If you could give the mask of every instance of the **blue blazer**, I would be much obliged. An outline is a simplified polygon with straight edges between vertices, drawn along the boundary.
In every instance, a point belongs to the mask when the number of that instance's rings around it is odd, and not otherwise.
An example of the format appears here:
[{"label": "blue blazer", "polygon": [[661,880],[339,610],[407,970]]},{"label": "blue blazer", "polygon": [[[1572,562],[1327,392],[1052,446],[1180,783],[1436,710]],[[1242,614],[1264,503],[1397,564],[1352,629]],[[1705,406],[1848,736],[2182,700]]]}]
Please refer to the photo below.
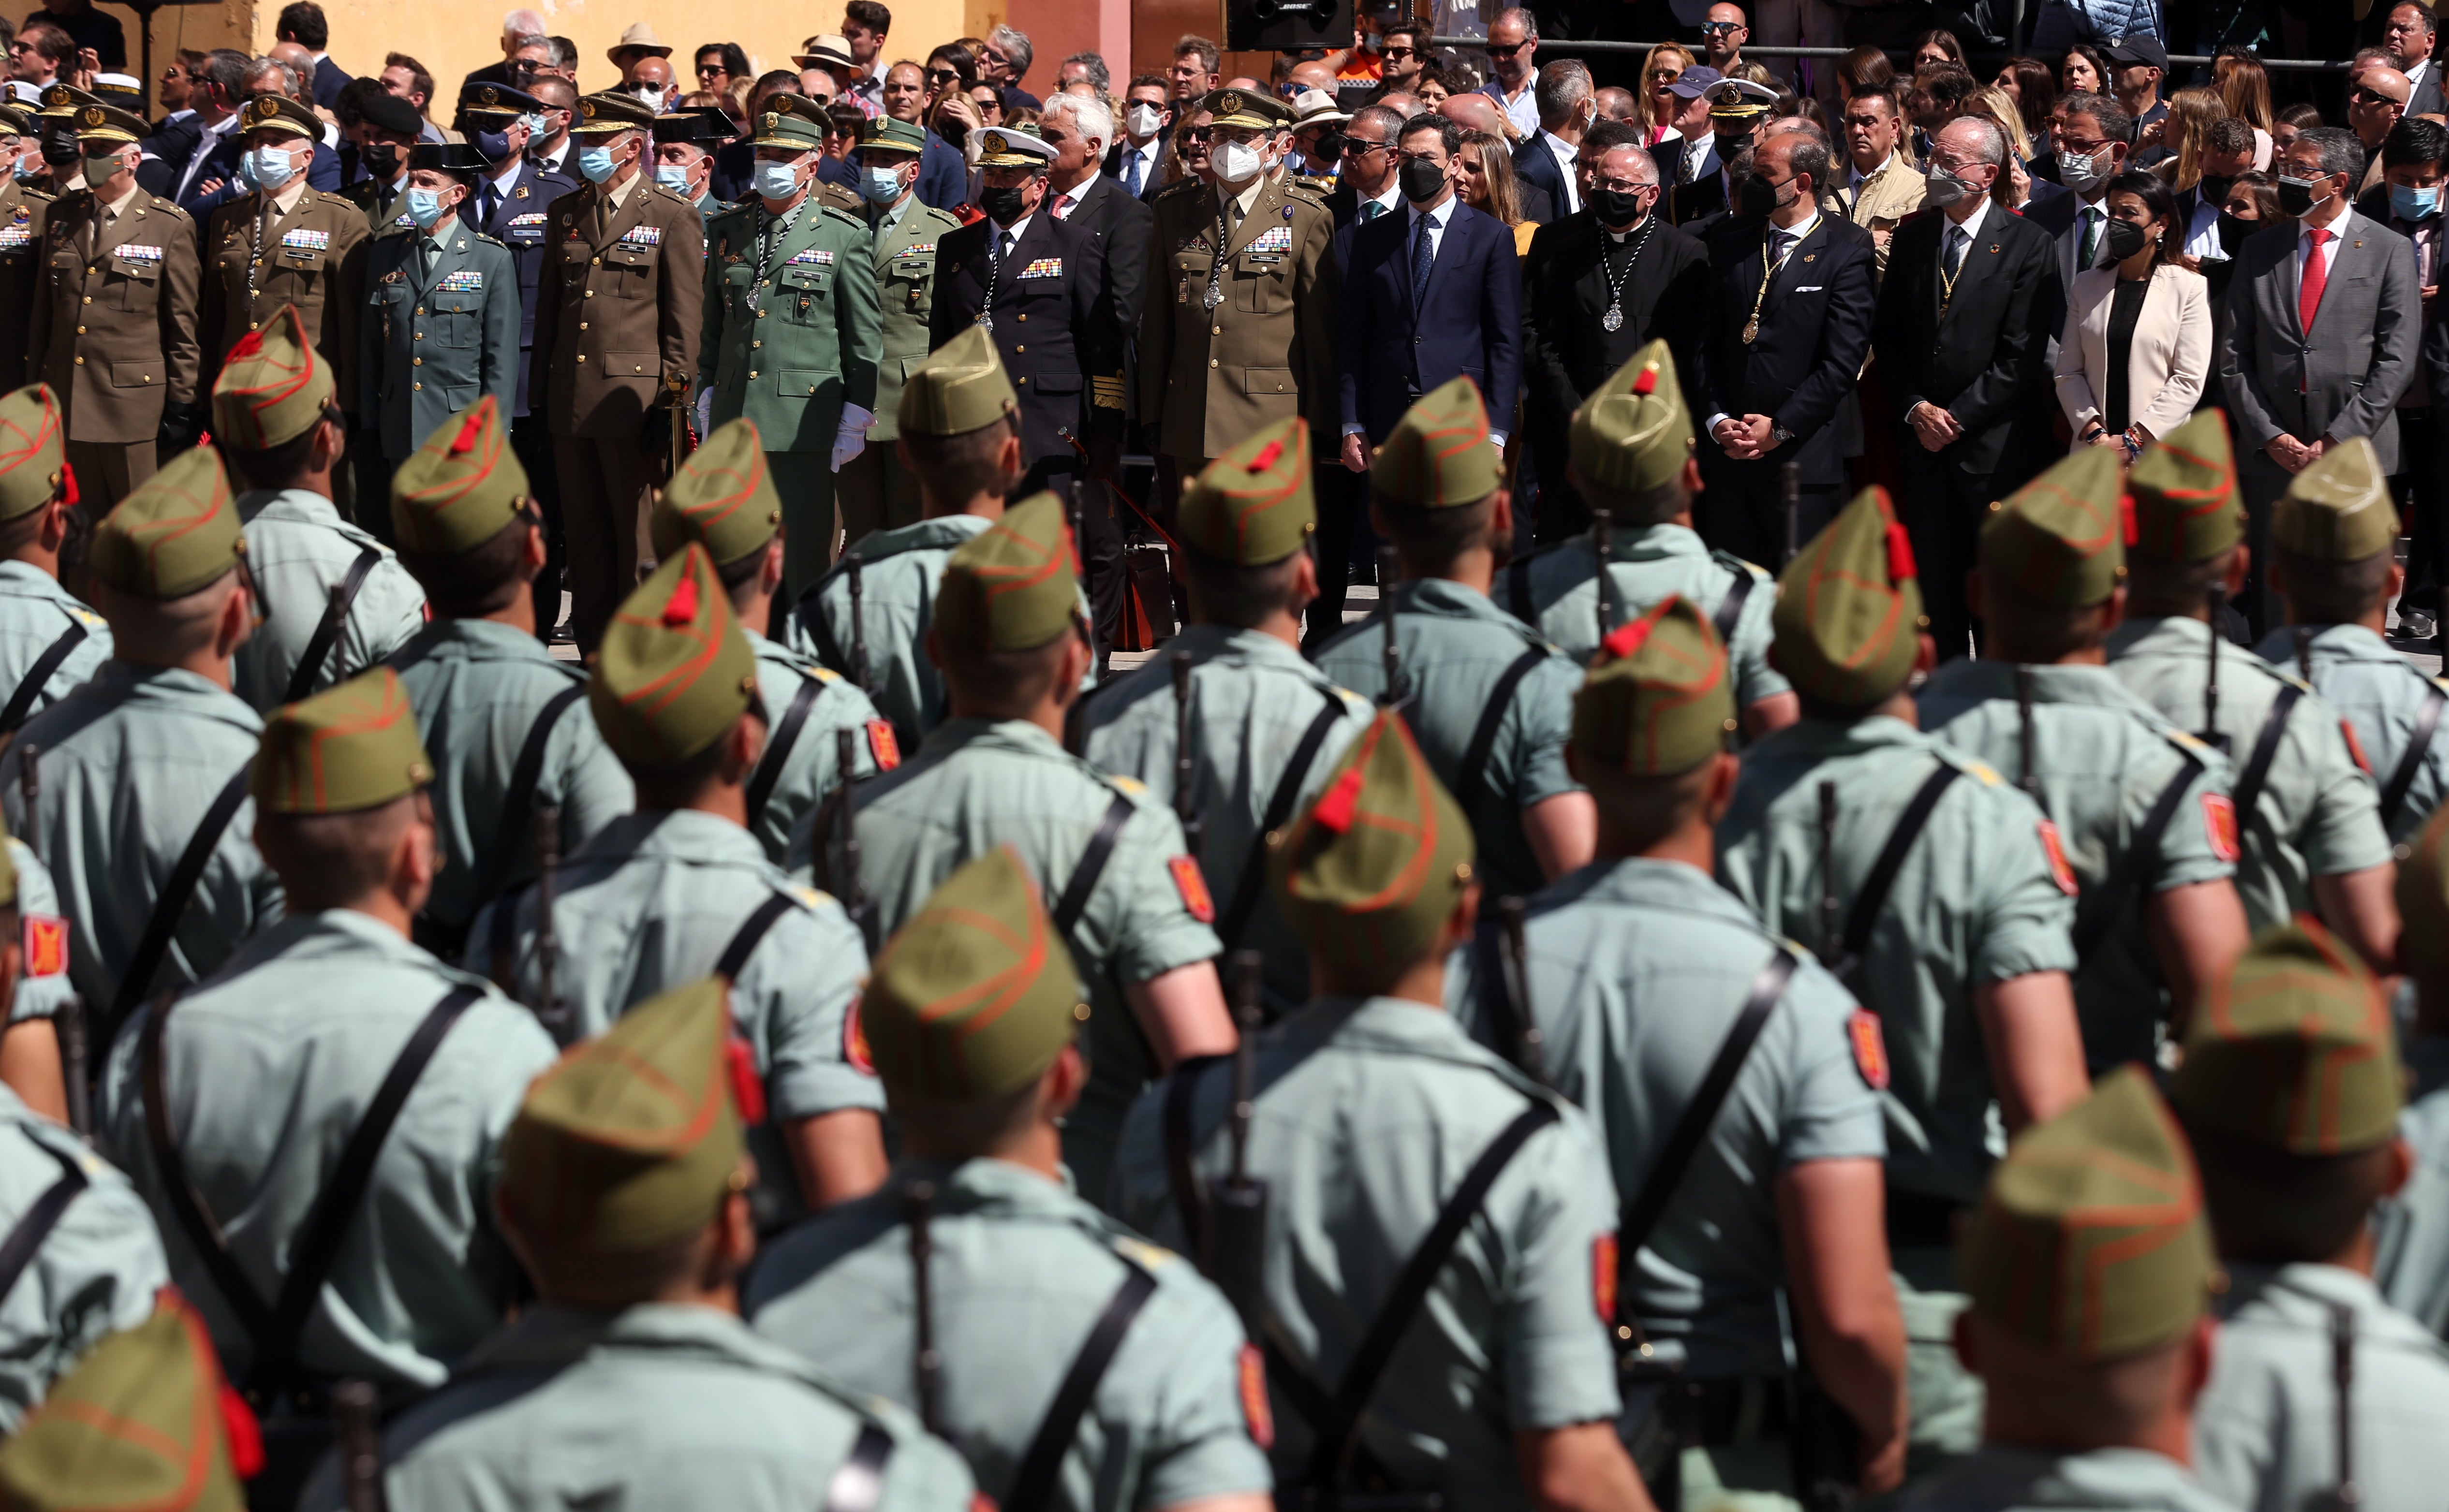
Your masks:
[{"label": "blue blazer", "polygon": [[[1543,129],[1515,148],[1512,161],[1518,182],[1543,191],[1552,204],[1551,216],[1561,219],[1572,201],[1567,193],[1563,171],[1549,144],[1549,134]],[[1525,219],[1539,219],[1542,224],[1552,223],[1551,219],[1530,216],[1526,208]]]},{"label": "blue blazer", "polygon": [[1415,319],[1410,210],[1350,226],[1339,343],[1340,412],[1344,426],[1361,425],[1373,444],[1382,441],[1417,396],[1467,373],[1483,391],[1493,429],[1510,432],[1522,380],[1520,270],[1512,230],[1492,217],[1457,202],[1440,240],[1428,286]]}]

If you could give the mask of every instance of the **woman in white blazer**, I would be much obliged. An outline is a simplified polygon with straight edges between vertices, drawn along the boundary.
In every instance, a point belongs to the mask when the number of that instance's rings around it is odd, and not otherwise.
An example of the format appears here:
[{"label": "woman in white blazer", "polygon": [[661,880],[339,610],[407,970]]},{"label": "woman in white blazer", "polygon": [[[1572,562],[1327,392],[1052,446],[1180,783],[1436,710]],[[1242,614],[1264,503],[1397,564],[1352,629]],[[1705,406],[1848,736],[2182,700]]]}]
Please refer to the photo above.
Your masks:
[{"label": "woman in white blazer", "polygon": [[2112,182],[2106,195],[2108,249],[2119,260],[2079,274],[2074,281],[2054,372],[2056,392],[2077,446],[2120,446],[2130,458],[2189,416],[2200,402],[2213,351],[2213,318],[2206,280],[2182,252],[2186,225],[2166,184],[2155,175],[2131,171]]}]

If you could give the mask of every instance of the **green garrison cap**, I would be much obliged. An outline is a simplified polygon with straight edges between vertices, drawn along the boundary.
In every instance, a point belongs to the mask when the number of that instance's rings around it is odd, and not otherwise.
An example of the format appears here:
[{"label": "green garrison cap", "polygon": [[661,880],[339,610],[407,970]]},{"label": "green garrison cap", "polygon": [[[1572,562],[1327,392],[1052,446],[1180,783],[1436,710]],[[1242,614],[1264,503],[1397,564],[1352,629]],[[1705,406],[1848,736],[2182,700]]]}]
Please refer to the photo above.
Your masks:
[{"label": "green garrison cap", "polygon": [[728,984],[719,976],[665,991],[627,1011],[605,1034],[572,1047],[530,1086],[504,1141],[503,1177],[506,1204],[528,1239],[616,1253],[647,1250],[690,1236],[712,1221],[741,1171],[745,1140],[730,1068],[732,1029]]},{"label": "green garrison cap", "polygon": [[1861,491],[1782,573],[1772,621],[1779,666],[1799,689],[1826,703],[1859,709],[1893,695],[1910,674],[1918,646],[1918,632],[1926,622],[1911,543],[1884,489],[1874,486]]},{"label": "green garrison cap", "polygon": [[1210,463],[1184,491],[1178,509],[1180,536],[1189,547],[1216,563],[1252,567],[1281,562],[1303,546],[1318,526],[1306,421],[1297,416],[1268,426],[1231,448]]},{"label": "green garrison cap", "polygon": [[1977,1314],[2027,1345],[2055,1357],[2084,1361],[2115,1361],[2172,1343],[2191,1329],[2206,1308],[2217,1267],[2200,1183],[2185,1137],[2141,1066],[2126,1065],[2101,1080],[2084,1101],[2021,1135],[1996,1168],[1962,1242],[1958,1270]]},{"label": "green garrison cap", "polygon": [[1044,646],[1067,630],[1077,615],[1078,584],[1070,534],[1061,502],[1052,493],[1041,493],[1008,510],[1001,520],[958,546],[948,558],[938,588],[934,627],[941,641],[949,647],[980,651],[1019,651]]},{"label": "green garrison cap", "polygon": [[859,145],[864,148],[923,153],[926,140],[924,130],[916,124],[879,115],[867,121],[860,131]]},{"label": "green garrison cap", "polygon": [[230,445],[253,450],[267,450],[298,437],[322,417],[336,391],[330,368],[317,353],[295,305],[285,303],[260,330],[249,330],[231,349],[210,394],[216,438]]},{"label": "green garrison cap", "polygon": [[1495,492],[1503,480],[1499,456],[1490,441],[1486,407],[1478,388],[1468,375],[1459,375],[1414,402],[1379,448],[1370,469],[1371,491],[1386,501],[1416,507],[1441,508],[1475,504]]},{"label": "green garrison cap", "polygon": [[1695,437],[1671,354],[1664,339],[1655,339],[1639,351],[1585,399],[1571,420],[1571,460],[1583,477],[1596,486],[1628,494],[1644,493],[1673,482],[1695,453]]},{"label": "green garrison cap", "polygon": [[1641,776],[1687,772],[1709,756],[1723,750],[1735,725],[1735,704],[1724,649],[1707,619],[1688,601],[1672,594],[1644,615],[1609,633],[1572,703],[1571,741],[1583,757],[1606,769]]},{"label": "green garrison cap", "polygon": [[897,411],[899,429],[905,433],[942,436],[964,434],[1017,413],[1016,395],[988,328],[973,323],[933,353],[905,380]]},{"label": "green garrison cap", "polygon": [[203,1321],[177,1292],[164,1290],[147,1320],[103,1339],[48,1395],[0,1450],[0,1504],[18,1512],[94,1512],[106,1508],[169,1512],[241,1512],[244,1503],[222,1406],[223,1378]]},{"label": "green garrison cap", "polygon": [[828,125],[824,106],[795,93],[780,92],[768,97],[755,123],[756,130],[751,145],[800,149],[822,149]]},{"label": "green garrison cap", "polygon": [[2388,489],[2387,476],[2368,438],[2357,435],[2336,445],[2289,482],[2273,513],[2269,532],[2274,543],[2300,557],[2319,561],[2361,561],[2392,549],[2399,521]]},{"label": "green garrison cap", "polygon": [[0,398],[0,521],[15,520],[44,506],[59,494],[66,474],[64,423],[58,400],[46,384],[35,383]]},{"label": "green garrison cap", "polygon": [[178,599],[208,586],[238,565],[246,550],[241,524],[219,454],[210,447],[195,447],[177,455],[155,475],[135,488],[96,526],[88,560],[95,577],[120,592],[161,600]]},{"label": "green garrison cap", "polygon": [[2267,929],[2199,1000],[2186,1041],[2184,1061],[2169,1083],[2169,1100],[2189,1124],[2260,1146],[2300,1155],[2327,1156],[2368,1149],[2394,1138],[2402,1101],[2400,1063],[2386,1005],[2367,968],[2309,914]]},{"label": "green garrison cap", "polygon": [[2086,447],[2054,465],[1995,508],[1981,531],[1978,547],[1981,565],[2029,601],[2065,607],[2090,606],[2107,601],[2124,575],[2124,486],[2114,449]]},{"label": "green garrison cap", "polygon": [[492,541],[519,512],[521,501],[530,495],[530,480],[510,443],[510,433],[496,398],[488,393],[440,426],[393,474],[391,515],[395,538],[403,551],[456,556]]},{"label": "green garrison cap", "polygon": [[702,544],[718,566],[727,565],[767,546],[781,524],[781,502],[771,479],[758,427],[743,415],[715,430],[682,466],[665,491],[649,523],[656,553],[668,559],[689,540]]},{"label": "green garrison cap", "polygon": [[737,624],[732,607],[705,548],[692,542],[668,560],[622,603],[602,641],[587,691],[599,730],[620,758],[634,765],[660,768],[685,760],[719,739],[756,700],[756,655]]},{"label": "green garrison cap", "polygon": [[2399,865],[2394,888],[2402,922],[2400,947],[2405,965],[2417,975],[2437,980],[2449,971],[2449,805],[2442,806],[2426,821]]},{"label": "green garrison cap", "polygon": [[2225,413],[2213,408],[2199,411],[2142,454],[2130,470],[2127,487],[2132,498],[2135,528],[2130,555],[2172,563],[2202,562],[2236,545],[2244,538],[2246,519]]},{"label": "green garrison cap", "polygon": [[423,747],[414,712],[396,672],[383,664],[303,700],[280,707],[265,718],[259,757],[250,771],[249,789],[260,811],[291,814],[331,814],[363,810],[391,802],[434,780],[434,765]]},{"label": "green garrison cap", "polygon": [[1432,771],[1404,720],[1394,710],[1382,710],[1346,752],[1315,804],[1284,830],[1267,835],[1269,883],[1285,920],[1314,954],[1346,967],[1395,967],[1416,961],[1433,948],[1437,931],[1453,912],[1473,874],[1475,843],[1468,820]]},{"label": "green garrison cap", "polygon": [[1052,1063],[1086,1014],[1071,956],[1045,911],[1039,889],[1014,850],[1007,844],[984,852],[951,874],[881,949],[860,999],[859,1021],[878,1074],[889,1087],[930,1099],[991,1099],[1032,1083]]}]

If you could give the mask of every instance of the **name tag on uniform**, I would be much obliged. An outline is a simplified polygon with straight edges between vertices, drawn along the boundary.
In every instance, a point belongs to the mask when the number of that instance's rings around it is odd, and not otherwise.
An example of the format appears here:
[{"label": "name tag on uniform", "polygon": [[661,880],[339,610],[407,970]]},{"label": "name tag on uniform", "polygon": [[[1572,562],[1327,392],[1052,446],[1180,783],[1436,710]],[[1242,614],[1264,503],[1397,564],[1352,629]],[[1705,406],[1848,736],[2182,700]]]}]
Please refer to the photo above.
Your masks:
[{"label": "name tag on uniform", "polygon": [[280,245],[284,251],[319,252],[328,250],[330,238],[327,231],[300,228],[283,232]]},{"label": "name tag on uniform", "polygon": [[835,253],[829,249],[811,248],[800,251],[787,259],[786,265],[812,266],[831,266],[835,260]]},{"label": "name tag on uniform", "polygon": [[620,239],[621,244],[633,247],[652,247],[660,244],[662,232],[660,227],[649,225],[635,226],[625,232]]},{"label": "name tag on uniform", "polygon": [[1289,227],[1284,225],[1269,226],[1249,243],[1245,250],[1253,254],[1265,253],[1282,253],[1289,250],[1292,244],[1292,237]]},{"label": "name tag on uniform", "polygon": [[125,261],[151,266],[160,264],[164,257],[163,249],[159,246],[145,244],[125,244],[116,249],[116,255]]},{"label": "name tag on uniform", "polygon": [[444,275],[437,287],[439,292],[447,293],[481,291],[484,285],[484,273],[480,270],[456,270]]},{"label": "name tag on uniform", "polygon": [[1059,278],[1063,276],[1063,259],[1059,258],[1034,258],[1015,276],[1017,279],[1024,279]]}]

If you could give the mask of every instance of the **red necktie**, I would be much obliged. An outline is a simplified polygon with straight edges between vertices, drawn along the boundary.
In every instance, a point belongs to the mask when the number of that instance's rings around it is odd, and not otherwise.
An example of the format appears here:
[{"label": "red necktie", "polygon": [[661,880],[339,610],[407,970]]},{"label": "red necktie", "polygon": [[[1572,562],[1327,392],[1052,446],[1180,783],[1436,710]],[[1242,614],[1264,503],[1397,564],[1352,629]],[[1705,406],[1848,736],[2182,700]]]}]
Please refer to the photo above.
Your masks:
[{"label": "red necktie", "polygon": [[2303,335],[2309,338],[2326,280],[2326,266],[2321,250],[2333,234],[2327,229],[2313,229],[2308,232],[2310,246],[2305,257],[2300,290],[2300,331]]},{"label": "red necktie", "polygon": [[1054,203],[1052,212],[1054,219],[1060,221],[1068,219],[1068,213],[1073,201],[1067,198],[1058,198]]}]

